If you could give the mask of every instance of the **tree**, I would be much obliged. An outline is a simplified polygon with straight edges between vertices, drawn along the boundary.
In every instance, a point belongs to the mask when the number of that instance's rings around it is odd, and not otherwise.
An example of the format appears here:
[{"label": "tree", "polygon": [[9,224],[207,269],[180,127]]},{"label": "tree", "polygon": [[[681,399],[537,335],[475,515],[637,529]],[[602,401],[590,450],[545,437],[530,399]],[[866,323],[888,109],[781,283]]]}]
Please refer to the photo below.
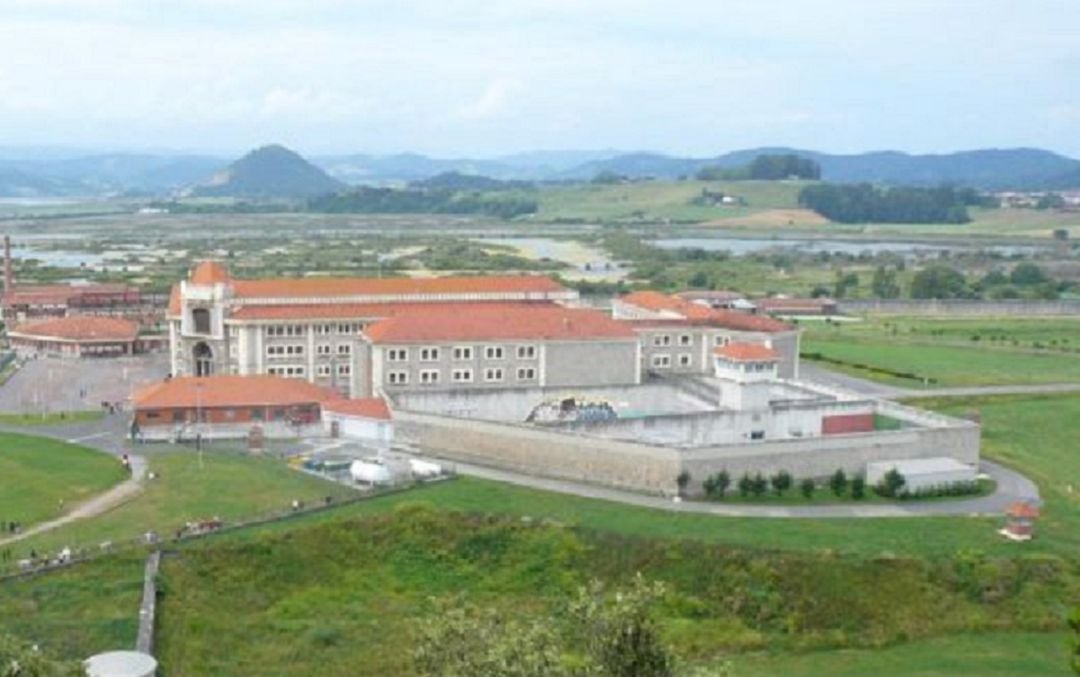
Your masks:
[{"label": "tree", "polygon": [[962,297],[967,294],[967,284],[962,272],[942,264],[933,264],[917,272],[912,280],[911,293],[912,298],[921,299],[945,299]]},{"label": "tree", "polygon": [[851,479],[851,495],[853,499],[860,500],[865,497],[865,479],[862,475],[858,475]]},{"label": "tree", "polygon": [[836,281],[833,294],[834,298],[839,299],[844,298],[847,294],[848,290],[857,288],[859,283],[859,278],[857,274],[853,272],[845,273],[838,271],[836,275]]},{"label": "tree", "polygon": [[744,473],[740,478],[738,482],[738,488],[740,495],[744,498],[750,495],[753,490],[754,483],[749,474]]},{"label": "tree", "polygon": [[816,488],[815,481],[811,478],[804,478],[800,483],[800,490],[803,496],[808,499],[812,498]]},{"label": "tree", "polygon": [[881,496],[893,498],[900,496],[906,483],[904,477],[895,467],[886,472],[874,489]]},{"label": "tree", "polygon": [[85,670],[77,661],[56,661],[45,655],[33,645],[4,634],[0,634],[0,674],[4,677],[75,677],[85,675]]},{"label": "tree", "polygon": [[884,266],[878,266],[874,273],[871,284],[871,291],[877,298],[886,299],[898,298],[900,295],[900,287],[897,281],[897,275],[894,269]]},{"label": "tree", "polygon": [[592,673],[612,677],[671,677],[674,673],[674,658],[662,641],[659,627],[655,621],[652,610],[668,591],[662,583],[649,583],[638,573],[630,589],[608,593],[598,580],[580,590],[576,599],[570,606],[569,615],[580,627],[579,637],[583,639],[587,654],[594,668]]},{"label": "tree", "polygon": [[754,495],[754,496],[759,498],[768,490],[768,480],[760,473],[755,474],[751,483],[751,491]]},{"label": "tree", "polygon": [[780,496],[792,486],[793,480],[792,475],[785,470],[781,470],[770,478],[770,483],[777,496]]},{"label": "tree", "polygon": [[848,480],[843,470],[838,468],[830,478],[829,483],[829,487],[837,497],[842,496],[845,492],[848,484]]},{"label": "tree", "polygon": [[684,495],[686,488],[691,480],[691,475],[687,470],[683,470],[676,476],[676,481],[678,488],[679,495]]},{"label": "tree", "polygon": [[617,184],[626,180],[626,177],[611,170],[605,170],[596,174],[591,181],[594,184]]},{"label": "tree", "polygon": [[705,489],[707,496],[722,499],[731,484],[731,479],[729,474],[725,469],[708,477],[704,483]]},{"label": "tree", "polygon": [[1040,266],[1032,262],[1022,262],[1013,268],[1010,274],[1010,281],[1014,284],[1022,286],[1035,285],[1045,283],[1048,279]]}]

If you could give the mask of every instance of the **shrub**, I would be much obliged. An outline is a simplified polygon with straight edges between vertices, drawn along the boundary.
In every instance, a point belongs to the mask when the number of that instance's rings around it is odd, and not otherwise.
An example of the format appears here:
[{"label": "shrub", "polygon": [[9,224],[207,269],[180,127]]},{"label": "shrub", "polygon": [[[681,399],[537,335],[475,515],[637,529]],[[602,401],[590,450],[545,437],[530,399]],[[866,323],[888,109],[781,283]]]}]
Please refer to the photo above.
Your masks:
[{"label": "shrub", "polygon": [[884,497],[894,498],[900,496],[906,483],[903,477],[896,468],[892,468],[884,475],[875,488],[875,492]]},{"label": "shrub", "polygon": [[865,497],[865,480],[863,476],[859,475],[854,477],[851,482],[851,495],[853,499],[860,500]]},{"label": "shrub", "polygon": [[751,491],[755,497],[760,497],[768,490],[768,482],[764,476],[759,472],[753,478],[751,482]]},{"label": "shrub", "polygon": [[785,470],[781,470],[770,478],[770,484],[778,496],[781,496],[786,490],[790,489],[793,483],[793,479],[790,473]]},{"label": "shrub", "polygon": [[708,497],[720,499],[724,498],[725,494],[731,484],[731,479],[729,474],[725,469],[708,477],[704,483],[705,492]]},{"label": "shrub", "polygon": [[848,482],[846,475],[842,469],[837,469],[835,473],[829,478],[829,487],[837,497],[843,496],[847,488]]},{"label": "shrub", "polygon": [[739,479],[738,488],[740,495],[745,498],[753,491],[754,483],[749,474],[744,473],[742,477]]},{"label": "shrub", "polygon": [[816,487],[813,478],[804,478],[800,483],[800,491],[805,498],[810,499],[813,495]]}]

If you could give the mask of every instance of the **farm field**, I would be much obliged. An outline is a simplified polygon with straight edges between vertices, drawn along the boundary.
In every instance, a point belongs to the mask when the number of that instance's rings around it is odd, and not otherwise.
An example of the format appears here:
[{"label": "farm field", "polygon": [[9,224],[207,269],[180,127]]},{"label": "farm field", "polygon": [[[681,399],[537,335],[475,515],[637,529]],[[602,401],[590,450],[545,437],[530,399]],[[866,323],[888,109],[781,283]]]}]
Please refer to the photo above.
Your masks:
[{"label": "farm field", "polygon": [[39,522],[57,517],[75,505],[124,480],[125,474],[118,459],[98,451],[52,439],[9,433],[0,433],[0,522],[17,521],[25,528]]},{"label": "farm field", "polygon": [[[1080,382],[1080,320],[998,318],[941,320],[902,318],[871,318],[861,322],[829,323],[807,323],[802,345],[804,355],[820,354],[834,368],[862,377],[904,387],[922,387],[924,378],[936,380],[931,386],[965,386]],[[914,378],[901,378],[853,364],[911,374]]]}]

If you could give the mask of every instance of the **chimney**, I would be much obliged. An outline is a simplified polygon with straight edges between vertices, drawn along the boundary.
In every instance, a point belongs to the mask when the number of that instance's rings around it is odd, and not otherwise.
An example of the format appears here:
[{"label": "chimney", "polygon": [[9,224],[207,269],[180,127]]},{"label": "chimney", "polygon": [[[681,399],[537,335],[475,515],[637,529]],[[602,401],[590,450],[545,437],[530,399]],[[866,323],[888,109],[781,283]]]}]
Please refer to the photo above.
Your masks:
[{"label": "chimney", "polygon": [[9,292],[13,291],[14,280],[13,275],[11,251],[11,241],[9,235],[4,235],[4,292]]}]

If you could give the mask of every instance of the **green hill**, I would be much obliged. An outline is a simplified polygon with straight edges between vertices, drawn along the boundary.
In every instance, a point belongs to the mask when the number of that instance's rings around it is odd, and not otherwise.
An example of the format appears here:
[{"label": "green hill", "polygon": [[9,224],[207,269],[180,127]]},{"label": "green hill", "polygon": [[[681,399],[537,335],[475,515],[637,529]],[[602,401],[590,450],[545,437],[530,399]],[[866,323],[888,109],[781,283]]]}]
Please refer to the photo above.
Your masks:
[{"label": "green hill", "polygon": [[279,145],[268,145],[252,151],[206,181],[190,190],[194,197],[235,197],[260,199],[283,198],[302,198],[336,192],[345,186],[295,152]]}]

